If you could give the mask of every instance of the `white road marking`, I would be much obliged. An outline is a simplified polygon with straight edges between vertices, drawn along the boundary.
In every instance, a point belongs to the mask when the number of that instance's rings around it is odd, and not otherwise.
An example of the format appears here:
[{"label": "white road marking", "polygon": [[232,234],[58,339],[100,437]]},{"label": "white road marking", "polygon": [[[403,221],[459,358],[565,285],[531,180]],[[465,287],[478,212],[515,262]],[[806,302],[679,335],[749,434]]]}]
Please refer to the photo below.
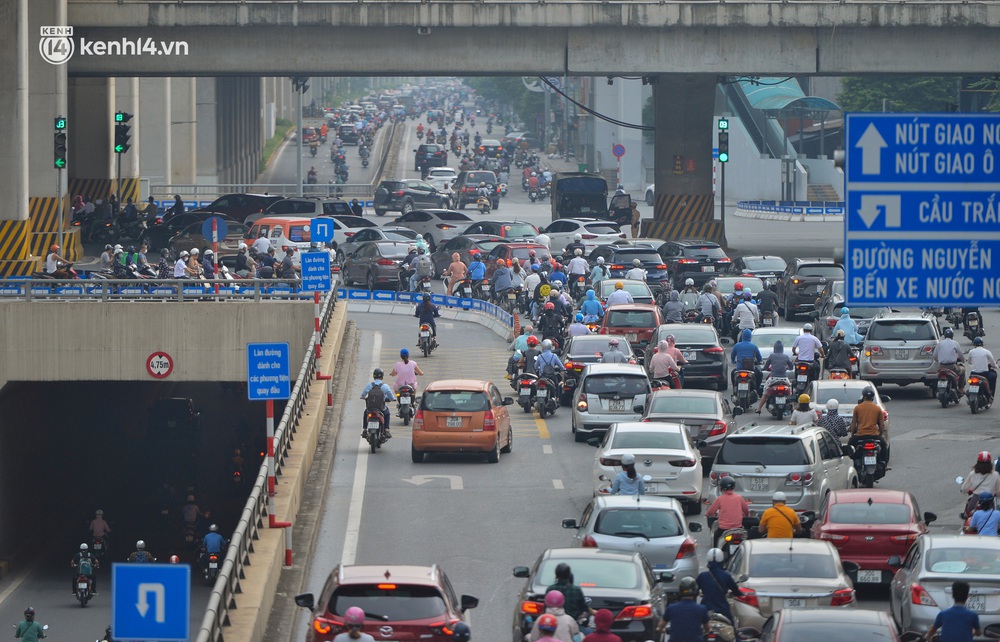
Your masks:
[{"label": "white road marking", "polygon": [[464,486],[462,477],[455,475],[416,475],[410,478],[401,480],[420,487],[424,484],[436,479],[444,479],[448,481],[449,485],[452,490],[463,490]]},{"label": "white road marking", "polygon": [[562,490],[564,489],[564,485],[562,480],[560,479],[553,479],[552,482],[554,489],[558,490]]},{"label": "white road marking", "polygon": [[543,454],[552,454],[553,452],[551,444],[545,444],[542,446]]}]

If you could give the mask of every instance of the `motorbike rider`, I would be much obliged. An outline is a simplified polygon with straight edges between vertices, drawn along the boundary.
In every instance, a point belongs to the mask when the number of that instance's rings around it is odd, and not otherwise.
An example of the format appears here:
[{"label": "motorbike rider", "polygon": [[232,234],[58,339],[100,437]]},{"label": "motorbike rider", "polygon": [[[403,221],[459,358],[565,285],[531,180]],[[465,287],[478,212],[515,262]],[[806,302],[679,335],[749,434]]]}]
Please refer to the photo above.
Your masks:
[{"label": "motorbike rider", "polygon": [[845,330],[835,330],[834,339],[829,345],[826,360],[826,365],[827,369],[841,369],[847,372],[850,377],[852,374],[852,368],[850,359],[851,355],[851,349],[845,340]]},{"label": "motorbike rider", "polygon": [[432,303],[430,294],[425,293],[421,301],[416,307],[414,317],[418,318],[420,324],[426,324],[430,326],[433,337],[436,343],[436,325],[435,318],[441,317],[438,307]]},{"label": "motorbike rider", "polygon": [[565,286],[568,280],[568,278],[561,263],[555,262],[553,268],[553,269],[548,276],[550,282],[554,285],[558,284],[561,286]]},{"label": "motorbike rider", "polygon": [[615,617],[611,611],[605,608],[597,611],[594,616],[594,631],[585,636],[582,642],[622,642],[621,637],[611,632]]},{"label": "motorbike rider", "polygon": [[945,338],[941,339],[934,350],[933,357],[938,363],[941,369],[949,370],[955,373],[958,379],[958,395],[962,397],[965,393],[965,385],[966,381],[964,363],[964,357],[962,349],[954,338],[954,334],[952,328],[944,328],[943,333]]},{"label": "motorbike rider", "polygon": [[533,335],[528,335],[526,342],[527,348],[523,351],[524,363],[524,372],[531,374],[539,374],[535,367],[537,359],[541,354],[541,351],[538,349],[539,341],[537,337]]},{"label": "motorbike rider", "polygon": [[749,502],[735,491],[736,482],[732,477],[727,475],[719,481],[720,493],[710,506],[706,512],[707,517],[718,516],[713,535],[713,547],[717,547],[722,533],[729,529],[742,528],[744,518],[749,516],[750,512]]},{"label": "motorbike rider", "polygon": [[471,261],[468,267],[468,276],[474,283],[479,282],[485,279],[486,267],[481,258],[481,252],[477,249],[470,250]]},{"label": "motorbike rider", "polygon": [[514,341],[510,344],[509,349],[513,350],[526,351],[528,339],[532,334],[534,328],[530,325],[525,325],[522,329],[522,333],[516,337]]},{"label": "motorbike rider", "polygon": [[721,549],[714,547],[708,551],[707,560],[707,569],[699,574],[696,581],[702,595],[701,604],[705,606],[708,610],[725,616],[735,626],[735,620],[728,604],[727,596],[732,595],[737,596],[741,595],[739,588],[733,577],[723,566],[724,554]]},{"label": "motorbike rider", "polygon": [[699,323],[707,319],[712,319],[713,323],[717,323],[720,313],[721,315],[722,305],[718,297],[713,294],[713,290],[711,285],[706,283],[703,287],[697,301],[697,306],[699,313],[697,320]]},{"label": "motorbike rider", "polygon": [[1000,474],[995,470],[992,455],[987,451],[981,451],[977,456],[977,460],[972,471],[967,474],[961,486],[961,490],[971,495],[984,491],[989,492],[995,496],[1000,493]]},{"label": "motorbike rider", "polygon": [[571,566],[563,561],[557,565],[555,571],[555,583],[547,587],[546,592],[556,590],[563,594],[565,600],[564,611],[578,622],[584,617],[593,613],[581,588],[575,584]]},{"label": "motorbike rider", "polygon": [[50,245],[50,252],[46,255],[45,266],[45,273],[51,275],[56,276],[56,278],[70,278],[69,272],[62,267],[71,262],[59,254],[60,247],[56,244]]},{"label": "motorbike rider", "polygon": [[788,381],[788,373],[794,366],[792,359],[784,352],[783,342],[779,340],[773,344],[773,350],[771,354],[765,362],[763,369],[768,372],[768,378],[764,381],[763,388],[763,393],[755,413],[760,414],[767,400],[771,395],[769,388],[772,382],[779,380],[783,380]]},{"label": "motorbike rider", "polygon": [[555,302],[551,301],[547,301],[537,323],[538,328],[544,339],[548,340],[553,338],[559,340],[562,336],[564,324],[564,317],[557,311]]},{"label": "motorbike rider", "polygon": [[207,249],[203,254],[202,269],[206,279],[215,279],[214,253],[211,249]]},{"label": "motorbike rider", "polygon": [[988,536],[997,537],[1000,524],[1000,513],[995,506],[995,498],[993,494],[988,491],[983,491],[978,495],[979,499],[978,509],[974,512],[969,521],[968,525],[963,527],[963,532],[969,534],[977,534],[981,536]]},{"label": "motorbike rider", "polygon": [[[386,439],[391,438],[389,431],[389,419],[390,415],[388,405],[388,401],[396,397],[389,386],[383,382],[383,378],[384,374],[382,368],[375,368],[373,372],[373,380],[367,384],[359,397],[366,400],[366,411],[362,417],[362,435],[366,429],[367,411],[369,408],[375,410],[380,404],[382,413],[384,418],[383,425],[385,431]],[[369,399],[370,392],[372,397]]]},{"label": "motorbike rider", "polygon": [[759,323],[759,310],[752,300],[752,293],[748,290],[744,290],[741,296],[741,300],[734,306],[731,318],[731,322],[734,327],[740,331],[748,329],[753,330]]},{"label": "motorbike rider", "polygon": [[848,425],[843,416],[839,414],[839,401],[836,399],[829,399],[826,404],[826,412],[820,416],[818,424],[826,428],[831,434],[839,439],[848,435]]},{"label": "motorbike rider", "polygon": [[671,354],[669,345],[666,340],[661,340],[658,345],[656,351],[649,360],[650,370],[650,378],[670,381],[673,388],[677,389],[681,388],[681,384],[679,376],[680,368],[677,362]]},{"label": "motorbike rider", "polygon": [[635,466],[635,456],[631,453],[624,453],[621,457],[621,469],[614,478],[610,487],[607,491],[608,494],[617,495],[645,495],[645,487],[643,477],[637,473]]},{"label": "motorbike rider", "polygon": [[[553,589],[546,592],[544,599],[545,609],[544,613],[555,617],[557,624],[554,632],[553,639],[558,640],[577,640],[581,633],[579,625],[575,619],[567,614],[564,607],[565,603],[565,598],[562,592]],[[527,638],[528,642],[536,642],[542,637],[540,628],[541,616],[535,622]]]},{"label": "motorbike rider", "polygon": [[541,310],[548,299],[551,289],[546,273],[542,270],[540,264],[536,263],[532,265],[532,276],[537,274],[538,280],[531,279],[535,284],[534,288],[531,292],[532,300],[530,312],[531,316],[536,319],[539,317]]},{"label": "motorbike rider", "polygon": [[986,378],[989,382],[989,392],[991,396],[995,394],[997,375],[997,363],[992,353],[984,347],[984,343],[982,337],[976,336],[973,340],[974,347],[968,352],[968,361],[970,374],[975,374]]},{"label": "motorbike rider", "polygon": [[679,294],[676,290],[671,290],[668,296],[668,300],[663,304],[662,311],[665,323],[682,323],[684,320],[684,314],[685,308],[684,304],[680,301]]},{"label": "motorbike rider", "polygon": [[580,311],[584,316],[585,322],[595,322],[604,317],[604,308],[597,299],[593,288],[587,290],[584,300],[580,307]]},{"label": "motorbike rider", "polygon": [[238,253],[235,259],[235,274],[243,278],[249,278],[253,272],[249,264],[254,260],[248,256],[248,246],[244,243],[239,243]]},{"label": "motorbike rider", "polygon": [[616,281],[614,285],[615,289],[608,297],[606,303],[609,308],[613,305],[620,304],[630,304],[634,303],[634,299],[630,293],[624,289],[624,284],[620,281]]},{"label": "motorbike rider", "polygon": [[777,491],[772,496],[772,507],[765,510],[761,517],[758,529],[760,534],[769,538],[791,538],[796,534],[802,533],[803,528],[795,511],[786,505],[787,498],[785,492]]},{"label": "motorbike rider", "polygon": [[130,563],[151,563],[155,561],[155,559],[149,552],[145,550],[145,542],[139,539],[136,543],[136,550],[130,554],[127,561]]},{"label": "motorbike rider", "polygon": [[[574,236],[573,241],[566,246],[564,250],[564,255],[575,256],[583,256],[586,252],[586,247],[582,240],[582,234],[576,233]],[[580,253],[576,253],[578,249]]]},{"label": "motorbike rider", "polygon": [[365,612],[359,607],[355,606],[351,606],[344,612],[344,620],[347,630],[339,634],[333,638],[333,642],[374,642],[374,638],[369,634],[362,632],[366,617]]},{"label": "motorbike rider", "polygon": [[[353,198],[350,204],[350,208],[353,214],[360,217],[364,215],[364,209],[363,205],[359,202],[357,198]],[[362,149],[363,152],[367,152],[367,149],[363,148]],[[362,155],[362,159],[366,156]]]},{"label": "motorbike rider", "polygon": [[315,167],[311,166],[307,174],[307,183],[312,184],[317,183],[318,177],[318,173]]},{"label": "motorbike rider", "polygon": [[849,430],[850,438],[848,444],[854,448],[862,438],[876,438],[882,445],[879,456],[880,461],[884,463],[885,459],[885,429],[883,411],[874,401],[876,392],[870,385],[863,390],[861,402],[855,406]]},{"label": "motorbike rider", "polygon": [[754,372],[755,386],[760,386],[762,375],[760,365],[763,361],[763,358],[758,347],[752,341],[752,330],[748,328],[742,331],[740,341],[734,345],[731,351],[730,358],[731,362],[736,366],[731,373],[731,379],[735,388],[736,382],[736,374],[739,369],[751,370]]},{"label": "motorbike rider", "polygon": [[696,602],[699,591],[696,579],[689,576],[680,579],[678,595],[681,599],[670,604],[664,609],[661,622],[657,625],[657,632],[661,634],[665,631],[669,622],[670,630],[668,642],[699,642],[709,634],[709,613],[707,607]]},{"label": "motorbike rider", "polygon": [[71,567],[73,570],[71,577],[71,593],[76,594],[76,586],[78,577],[82,575],[87,577],[90,581],[92,594],[96,596],[98,594],[96,585],[97,581],[95,570],[99,565],[98,561],[89,550],[89,546],[85,543],[81,543],[78,551],[71,562]]},{"label": "motorbike rider", "polygon": [[577,313],[574,318],[574,322],[570,324],[567,330],[567,335],[571,337],[591,334],[590,329],[583,322],[585,316],[581,313]]},{"label": "motorbike rider", "polygon": [[596,289],[603,280],[610,278],[610,272],[608,268],[605,264],[605,258],[602,256],[598,256],[596,263],[591,269],[590,279],[592,286]]},{"label": "motorbike rider", "polygon": [[553,345],[551,340],[545,339],[541,345],[542,352],[535,359],[534,370],[539,376],[551,379],[557,385],[561,384],[562,374],[565,370],[564,364],[552,350]]},{"label": "motorbike rider", "polygon": [[199,559],[201,565],[203,569],[207,570],[208,562],[208,556],[213,553],[221,557],[224,551],[227,547],[227,543],[224,537],[218,533],[218,526],[214,523],[209,526],[209,532],[205,535],[201,544]]},{"label": "motorbike rider", "polygon": [[817,359],[817,353],[820,358],[826,357],[823,349],[822,344],[819,340],[813,333],[813,327],[811,323],[806,323],[803,327],[803,333],[794,340],[792,346],[792,351],[798,361],[810,363],[811,369],[811,375],[812,379],[819,379],[819,362]]},{"label": "motorbike rider", "polygon": [[492,205],[492,191],[484,181],[480,181],[476,194],[477,193],[478,198],[485,199]]},{"label": "motorbike rider", "polygon": [[567,267],[570,277],[584,276],[585,280],[590,270],[588,262],[582,256],[583,252],[580,248],[576,248],[571,251],[573,252],[566,252],[574,257],[568,262]]},{"label": "motorbike rider", "polygon": [[400,350],[400,361],[395,363],[389,375],[397,377],[394,385],[396,393],[404,385],[410,385],[416,392],[417,386],[417,376],[422,376],[424,373],[414,361],[410,359],[408,349],[404,348]]},{"label": "motorbike rider", "polygon": [[625,279],[644,281],[646,280],[647,271],[642,268],[642,263],[640,259],[636,258],[632,262],[633,267],[625,273]]},{"label": "motorbike rider", "polygon": [[515,350],[508,360],[505,378],[510,380],[520,374],[523,368],[523,354],[521,350]]},{"label": "motorbike rider", "polygon": [[857,324],[850,315],[850,310],[846,306],[841,308],[841,316],[832,330],[834,334],[842,330],[844,333],[844,339],[846,343],[853,345],[862,344],[863,338],[857,333]]},{"label": "motorbike rider", "polygon": [[15,638],[21,639],[25,642],[37,642],[37,640],[47,637],[43,627],[39,623],[34,620],[36,614],[34,608],[28,607],[24,612],[24,619],[17,626],[15,632]]},{"label": "motorbike rider", "polygon": [[528,180],[528,191],[538,190],[540,182],[536,172],[532,171]]},{"label": "motorbike rider", "polygon": [[91,536],[95,539],[103,539],[106,550],[107,544],[107,536],[111,531],[110,527],[104,519],[104,510],[98,509],[95,513],[95,518],[89,523],[89,529]]},{"label": "motorbike rider", "polygon": [[611,337],[608,341],[608,349],[601,354],[601,363],[628,363],[628,357],[620,351],[620,343],[619,339]]},{"label": "motorbike rider", "polygon": [[792,413],[790,420],[790,425],[802,425],[819,422],[819,412],[812,409],[810,395],[803,393],[798,396],[798,403]]},{"label": "motorbike rider", "polygon": [[408,290],[412,292],[416,290],[418,282],[422,280],[424,276],[430,277],[433,273],[433,263],[428,253],[425,248],[417,245],[417,254],[409,261],[409,275]]},{"label": "motorbike rider", "polygon": [[776,284],[772,283],[762,290],[758,295],[758,307],[761,319],[770,316],[772,320],[772,325],[776,325],[778,320],[778,298],[776,292]]},{"label": "motorbike rider", "polygon": [[500,296],[506,296],[507,291],[511,289],[512,285],[512,274],[504,259],[497,258],[497,267],[490,279],[491,286],[494,297],[497,301],[501,300]]}]

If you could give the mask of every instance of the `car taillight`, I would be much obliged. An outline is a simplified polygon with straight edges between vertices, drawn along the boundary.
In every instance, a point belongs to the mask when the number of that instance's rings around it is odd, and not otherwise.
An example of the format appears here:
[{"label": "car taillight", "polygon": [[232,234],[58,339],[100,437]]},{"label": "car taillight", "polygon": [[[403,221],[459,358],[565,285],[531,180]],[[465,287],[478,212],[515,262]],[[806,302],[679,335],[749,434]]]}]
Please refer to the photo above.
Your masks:
[{"label": "car taillight", "polygon": [[911,598],[911,603],[917,605],[938,607],[938,606],[934,600],[924,588],[918,584],[914,583],[910,586]]},{"label": "car taillight", "polygon": [[785,486],[810,486],[813,481],[813,474],[809,472],[803,473],[794,472],[787,474],[785,482]]},{"label": "car taillight", "polygon": [[830,328],[834,327],[839,320],[839,318],[828,317],[827,320],[827,324]]},{"label": "car taillight", "polygon": [[624,269],[625,266],[623,265],[612,265],[611,264],[610,269],[619,270]]},{"label": "car taillight", "polygon": [[636,605],[628,606],[621,610],[615,617],[616,622],[617,621],[643,619],[648,619],[654,616],[652,609],[649,605],[640,604],[642,605]]},{"label": "car taillight", "polygon": [[845,535],[824,532],[819,534],[818,538],[824,540],[843,543],[849,540],[849,536]]},{"label": "car taillight", "polygon": [[722,259],[718,259],[716,262],[721,264],[726,263],[731,263],[731,259],[727,258],[720,258]]},{"label": "car taillight", "polygon": [[621,465],[620,459],[602,457],[598,460],[602,466],[617,467]]},{"label": "car taillight", "polygon": [[725,472],[719,473],[713,471],[710,474],[710,480],[713,485],[717,484],[722,478],[729,476],[729,473]]},{"label": "car taillight", "polygon": [[618,234],[619,238],[623,239],[627,238],[625,234],[623,233]]},{"label": "car taillight", "polygon": [[391,266],[395,264],[396,263],[392,260],[383,258],[376,261],[377,265],[384,266]]},{"label": "car taillight", "polygon": [[750,588],[740,587],[739,594],[735,596],[736,600],[747,605],[755,608],[759,608],[759,605],[755,590]]},{"label": "car taillight", "polygon": [[683,468],[694,467],[698,460],[684,458],[686,459],[668,460],[669,464],[675,467],[681,467]]},{"label": "car taillight", "polygon": [[587,412],[589,408],[589,405],[586,399],[581,398],[577,403],[577,407],[578,411],[583,412]]},{"label": "car taillight", "polygon": [[429,624],[428,626],[435,635],[451,637],[453,632],[453,627],[459,620],[452,620],[447,622],[441,621]]},{"label": "car taillight", "polygon": [[724,350],[722,347],[715,346],[704,349],[704,353],[716,355],[717,354],[723,354]]},{"label": "car taillight", "polygon": [[682,543],[676,555],[676,559],[694,558],[696,554],[696,544],[694,540],[690,538],[686,538]]},{"label": "car taillight", "polygon": [[596,540],[590,535],[586,535],[581,542],[581,547],[590,548],[597,548],[598,546]]},{"label": "car taillight", "polygon": [[694,264],[698,263],[698,259],[682,258],[678,259],[677,263],[680,264]]},{"label": "car taillight", "polygon": [[439,228],[439,229],[446,230],[454,229],[456,227],[448,224],[440,223],[435,226]]},{"label": "car taillight", "polygon": [[527,614],[535,615],[545,613],[545,608],[544,603],[542,603],[531,601],[523,601],[521,605],[521,612]]},{"label": "car taillight", "polygon": [[712,428],[708,435],[709,436],[715,436],[727,434],[726,433],[728,429],[728,425],[724,422],[720,420],[716,420],[714,423]]},{"label": "car taillight", "polygon": [[402,196],[404,195],[404,191],[402,190],[400,190],[393,193],[394,196]]},{"label": "car taillight", "polygon": [[854,590],[850,588],[835,590],[831,600],[831,606],[842,606],[853,603],[855,599]]},{"label": "car taillight", "polygon": [[870,357],[874,354],[882,354],[881,347],[873,345],[874,346],[866,346],[865,354]]},{"label": "car taillight", "polygon": [[897,542],[904,542],[908,543],[913,542],[917,536],[914,532],[902,535],[890,536],[890,541]]},{"label": "car taillight", "polygon": [[931,355],[933,354],[934,346],[928,345],[921,347],[920,353],[925,356],[927,355]]},{"label": "car taillight", "polygon": [[667,269],[667,266],[664,264],[659,264],[655,266],[656,268],[657,269],[662,270]]},{"label": "car taillight", "polygon": [[483,425],[484,431],[496,431],[496,423],[494,414],[492,410],[487,410],[484,415]]},{"label": "car taillight", "polygon": [[593,234],[582,234],[580,238],[588,240],[597,239],[598,237],[599,236]]},{"label": "car taillight", "polygon": [[422,409],[417,411],[413,421],[413,430],[422,430],[424,426],[424,415]]}]

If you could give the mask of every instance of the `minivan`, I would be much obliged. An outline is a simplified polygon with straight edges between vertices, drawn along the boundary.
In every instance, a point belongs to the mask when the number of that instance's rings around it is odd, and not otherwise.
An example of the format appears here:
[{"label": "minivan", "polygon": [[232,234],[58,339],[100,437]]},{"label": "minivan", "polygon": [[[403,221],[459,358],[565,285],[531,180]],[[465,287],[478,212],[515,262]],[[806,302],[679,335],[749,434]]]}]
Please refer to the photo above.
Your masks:
[{"label": "minivan", "polygon": [[[266,234],[271,246],[276,251],[275,255],[278,260],[284,257],[284,248],[293,247],[297,250],[293,255],[293,264],[300,265],[300,253],[310,248],[310,233],[309,229],[312,219],[298,216],[266,216],[254,222],[246,237],[247,244],[252,245],[262,232]],[[334,219],[329,219],[335,225],[335,230],[343,227]]]}]

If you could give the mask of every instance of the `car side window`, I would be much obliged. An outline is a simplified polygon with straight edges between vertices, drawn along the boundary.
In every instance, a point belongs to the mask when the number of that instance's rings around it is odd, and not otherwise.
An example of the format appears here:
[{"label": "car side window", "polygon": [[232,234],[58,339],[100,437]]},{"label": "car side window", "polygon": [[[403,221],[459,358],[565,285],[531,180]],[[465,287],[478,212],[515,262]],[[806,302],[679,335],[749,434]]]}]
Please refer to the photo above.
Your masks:
[{"label": "car side window", "polygon": [[442,573],[443,584],[446,592],[446,596],[449,601],[453,606],[458,607],[460,603],[452,586],[448,577]]},{"label": "car side window", "polygon": [[903,567],[913,570],[916,566],[920,555],[920,547],[919,543],[914,543],[909,550],[903,563]]},{"label": "car side window", "polygon": [[830,445],[825,438],[825,435],[817,434],[817,439],[820,455],[823,460],[834,459],[834,451],[832,450]]},{"label": "car side window", "polygon": [[490,388],[490,393],[494,407],[498,407],[503,406],[503,399],[498,389],[495,386]]},{"label": "car side window", "polygon": [[727,566],[727,569],[736,577],[740,576],[740,571],[742,564],[743,552],[743,548],[737,548],[736,552],[731,557]]},{"label": "car side window", "polygon": [[568,223],[561,221],[555,221],[545,229],[546,233],[569,231],[570,227]]},{"label": "car side window", "polygon": [[273,240],[274,239],[280,238],[282,234],[282,229],[283,229],[281,225],[276,225],[271,229],[270,236]]},{"label": "car side window", "polygon": [[397,218],[396,221],[397,223],[410,222],[415,221],[414,212],[409,212],[411,213],[404,214]]},{"label": "car side window", "polygon": [[466,230],[466,234],[477,234],[482,233],[482,228],[481,224],[473,224]]},{"label": "car side window", "polygon": [[373,240],[372,236],[372,232],[369,230],[362,230],[356,233],[355,233],[352,239],[355,243],[359,243],[364,241]]}]

